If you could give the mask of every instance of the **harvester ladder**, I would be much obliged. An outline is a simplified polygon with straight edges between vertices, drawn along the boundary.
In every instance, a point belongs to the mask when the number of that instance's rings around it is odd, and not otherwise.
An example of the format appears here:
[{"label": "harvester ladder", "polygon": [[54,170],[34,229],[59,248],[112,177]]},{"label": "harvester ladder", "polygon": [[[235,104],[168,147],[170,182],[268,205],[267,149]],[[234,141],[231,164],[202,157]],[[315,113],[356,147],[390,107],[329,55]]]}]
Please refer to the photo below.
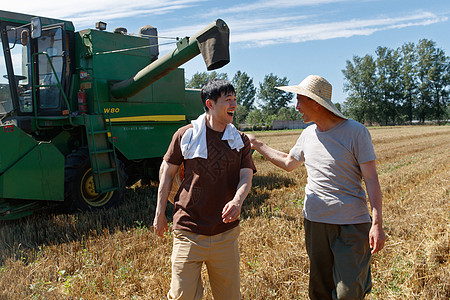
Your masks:
[{"label": "harvester ladder", "polygon": [[115,150],[114,139],[111,133],[111,122],[106,122],[105,118],[102,114],[94,115],[83,114],[84,118],[87,135],[88,145],[91,161],[92,174],[97,193],[105,193],[110,191],[117,190],[120,186],[118,163]]}]

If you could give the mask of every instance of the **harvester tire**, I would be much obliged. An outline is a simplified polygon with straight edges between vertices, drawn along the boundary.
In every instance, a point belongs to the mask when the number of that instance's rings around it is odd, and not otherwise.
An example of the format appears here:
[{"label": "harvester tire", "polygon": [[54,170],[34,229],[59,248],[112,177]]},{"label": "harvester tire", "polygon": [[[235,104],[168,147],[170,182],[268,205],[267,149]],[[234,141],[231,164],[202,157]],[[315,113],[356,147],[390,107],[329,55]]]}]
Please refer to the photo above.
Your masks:
[{"label": "harvester tire", "polygon": [[65,207],[70,211],[75,211],[79,210],[83,211],[88,210],[93,210],[103,208],[108,208],[116,205],[121,202],[122,195],[127,177],[124,170],[124,164],[117,158],[121,189],[101,194],[95,192],[88,149],[85,147],[81,147],[66,157],[65,172]]}]

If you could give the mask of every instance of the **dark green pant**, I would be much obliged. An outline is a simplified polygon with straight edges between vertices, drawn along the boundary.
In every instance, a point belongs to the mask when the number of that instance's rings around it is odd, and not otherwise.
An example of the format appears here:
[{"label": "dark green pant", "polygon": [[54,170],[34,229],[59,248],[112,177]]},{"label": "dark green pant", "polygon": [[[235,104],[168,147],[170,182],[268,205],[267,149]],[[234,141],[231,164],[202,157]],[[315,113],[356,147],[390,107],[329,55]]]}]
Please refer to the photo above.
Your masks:
[{"label": "dark green pant", "polygon": [[312,300],[335,299],[363,299],[365,295],[369,293],[372,287],[370,265],[371,256],[368,236],[371,225],[370,223],[343,225],[337,225],[313,222],[304,219],[306,248],[310,261],[310,270],[309,295]]}]

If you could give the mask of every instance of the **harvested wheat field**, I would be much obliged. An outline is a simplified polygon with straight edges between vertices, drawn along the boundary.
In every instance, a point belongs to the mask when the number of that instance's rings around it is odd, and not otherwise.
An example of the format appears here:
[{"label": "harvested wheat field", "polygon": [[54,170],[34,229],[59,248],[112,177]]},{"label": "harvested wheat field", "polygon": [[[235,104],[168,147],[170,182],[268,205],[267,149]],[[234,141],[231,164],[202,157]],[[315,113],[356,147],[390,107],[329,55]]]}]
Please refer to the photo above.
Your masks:
[{"label": "harvested wheat field", "polygon": [[[157,183],[147,186],[136,186],[126,192],[124,205],[117,208],[93,213],[57,214],[45,212],[17,221],[0,223],[0,299],[164,299],[170,283],[170,259],[172,238],[169,233],[164,239],[156,238],[151,229],[155,205]],[[368,299],[450,299],[450,196],[450,126],[407,126],[370,128],[378,159],[377,166],[384,199],[384,226],[387,237],[386,248],[372,257],[373,290]],[[276,168],[255,152],[253,156],[258,170],[254,178],[251,192],[245,203],[241,219],[241,286],[243,299],[307,299],[308,273],[308,261],[304,244],[302,208],[306,175],[304,166],[290,173]],[[282,131],[278,132],[259,132],[255,135],[276,149],[287,151],[294,145],[300,131]],[[205,299],[211,299],[209,285],[205,279]]]}]

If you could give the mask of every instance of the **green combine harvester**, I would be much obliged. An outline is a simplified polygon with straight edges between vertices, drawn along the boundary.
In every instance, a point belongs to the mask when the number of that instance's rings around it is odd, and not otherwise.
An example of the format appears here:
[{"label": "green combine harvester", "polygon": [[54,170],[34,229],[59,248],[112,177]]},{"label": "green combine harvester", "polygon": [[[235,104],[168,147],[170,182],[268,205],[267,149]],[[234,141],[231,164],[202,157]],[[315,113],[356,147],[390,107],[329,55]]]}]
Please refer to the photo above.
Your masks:
[{"label": "green combine harvester", "polygon": [[193,36],[178,39],[174,50],[159,58],[157,30],[150,26],[143,26],[136,35],[127,35],[125,28],[116,28],[113,33],[106,31],[106,23],[98,22],[95,29],[76,31],[72,22],[4,11],[0,11],[0,28],[2,55],[0,59],[0,220],[16,219],[31,214],[38,209],[52,205],[62,205],[72,210],[81,210],[108,207],[119,203],[122,189],[141,180],[157,179],[160,164],[173,134],[179,128],[203,113],[199,90],[185,89],[184,70],[177,67],[201,53],[209,70],[220,68],[229,62],[229,28],[220,18]]}]

